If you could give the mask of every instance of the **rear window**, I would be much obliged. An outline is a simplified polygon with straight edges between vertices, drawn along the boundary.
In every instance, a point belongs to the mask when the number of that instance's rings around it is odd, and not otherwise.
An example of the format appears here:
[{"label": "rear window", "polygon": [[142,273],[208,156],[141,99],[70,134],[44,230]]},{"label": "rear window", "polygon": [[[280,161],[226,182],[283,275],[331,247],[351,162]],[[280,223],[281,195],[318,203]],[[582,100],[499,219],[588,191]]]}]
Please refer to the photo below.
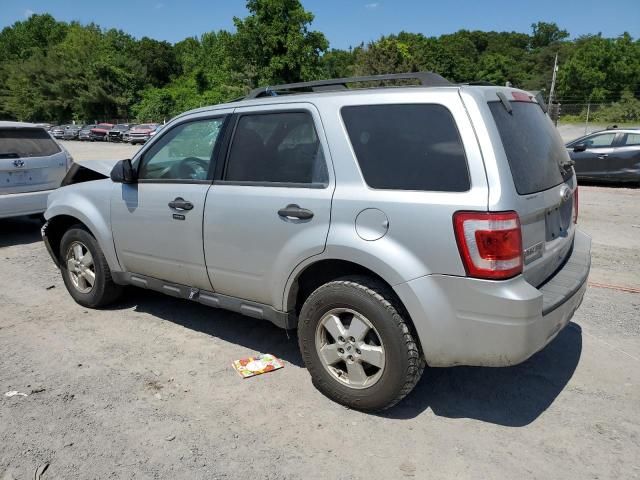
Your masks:
[{"label": "rear window", "polygon": [[460,192],[470,190],[470,181],[464,149],[454,120],[448,109],[441,105],[429,104],[397,104],[395,105],[375,105],[343,107],[341,113],[352,145],[365,180],[370,187],[380,189],[441,191]]},{"label": "rear window", "polygon": [[508,112],[500,101],[488,103],[498,129],[508,161],[515,186],[518,193],[524,195],[545,190],[564,182],[560,168],[560,164],[568,161],[566,150],[560,136],[550,120],[537,103],[511,101],[512,113]]},{"label": "rear window", "polygon": [[60,152],[60,148],[45,130],[41,128],[12,128],[8,129],[0,129],[0,158],[17,158],[47,156],[53,155]]}]

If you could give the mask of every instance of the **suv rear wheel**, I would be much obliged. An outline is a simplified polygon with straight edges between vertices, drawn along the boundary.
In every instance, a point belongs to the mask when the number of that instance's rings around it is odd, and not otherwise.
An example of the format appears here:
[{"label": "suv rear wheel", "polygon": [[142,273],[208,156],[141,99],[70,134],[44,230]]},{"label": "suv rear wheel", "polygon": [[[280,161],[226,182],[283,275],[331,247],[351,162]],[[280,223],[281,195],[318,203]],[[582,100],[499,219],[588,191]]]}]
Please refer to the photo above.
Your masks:
[{"label": "suv rear wheel", "polygon": [[371,278],[358,276],[339,279],[321,286],[308,297],[301,310],[298,331],[301,353],[315,385],[321,392],[333,400],[352,408],[367,411],[383,410],[394,405],[410,392],[421,377],[424,367],[424,362],[407,321],[401,314],[402,309],[388,286]]},{"label": "suv rear wheel", "polygon": [[113,282],[110,270],[103,253],[95,238],[82,226],[76,225],[67,230],[61,240],[60,249],[61,271],[66,288],[77,303],[86,307],[96,308],[101,307],[113,302],[121,295],[123,288]]}]

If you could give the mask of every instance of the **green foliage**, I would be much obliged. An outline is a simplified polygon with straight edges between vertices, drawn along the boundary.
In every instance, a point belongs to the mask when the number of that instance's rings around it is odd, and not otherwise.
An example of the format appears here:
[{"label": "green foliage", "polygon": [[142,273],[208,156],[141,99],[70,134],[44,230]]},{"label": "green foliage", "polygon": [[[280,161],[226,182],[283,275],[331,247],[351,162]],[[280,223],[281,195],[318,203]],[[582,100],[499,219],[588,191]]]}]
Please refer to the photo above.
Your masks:
[{"label": "green foliage", "polygon": [[592,101],[599,102],[618,99],[625,88],[637,93],[640,88],[640,42],[634,40],[626,33],[615,39],[604,38],[600,35],[585,36],[578,39],[570,57],[563,63],[558,74],[558,89],[560,96],[582,102]]},{"label": "green foliage", "polygon": [[531,25],[532,29],[531,44],[531,48],[542,48],[547,47],[554,43],[564,40],[569,37],[569,33],[565,30],[561,30],[555,23],[538,22]]},{"label": "green foliage", "polygon": [[595,112],[592,116],[593,121],[598,122],[618,122],[623,123],[640,122],[640,101],[629,91],[625,91],[619,101],[614,103],[609,106],[601,108]]},{"label": "green foliage", "polygon": [[330,49],[324,34],[310,29],[314,14],[305,10],[299,0],[247,0],[248,16],[242,19],[234,18],[235,32],[218,31],[184,39],[174,45],[145,37],[136,39],[118,29],[105,30],[94,24],[57,22],[51,15],[34,15],[0,31],[0,117],[36,121],[86,121],[135,118],[141,121],[164,120],[189,109],[224,102],[243,95],[256,86],[326,78],[427,70],[436,72],[455,82],[486,81],[499,85],[507,83],[529,90],[548,90],[551,80],[553,61],[557,53],[560,66],[557,79],[558,97],[562,103],[608,103],[612,105],[593,113],[595,119],[608,122],[637,121],[640,89],[640,42],[625,34],[615,39],[591,35],[568,41],[569,33],[554,23],[540,22],[533,24],[531,33],[463,31],[437,37],[408,32],[385,36],[349,50]]},{"label": "green foliage", "polygon": [[320,56],[328,47],[328,42],[322,32],[308,31],[308,26],[313,20],[313,14],[304,10],[299,0],[248,0],[247,5],[250,15],[244,19],[234,18],[234,22],[237,32],[232,39],[232,65],[236,71],[241,72],[250,87],[272,83],[290,83],[295,81],[317,79],[321,74]]}]

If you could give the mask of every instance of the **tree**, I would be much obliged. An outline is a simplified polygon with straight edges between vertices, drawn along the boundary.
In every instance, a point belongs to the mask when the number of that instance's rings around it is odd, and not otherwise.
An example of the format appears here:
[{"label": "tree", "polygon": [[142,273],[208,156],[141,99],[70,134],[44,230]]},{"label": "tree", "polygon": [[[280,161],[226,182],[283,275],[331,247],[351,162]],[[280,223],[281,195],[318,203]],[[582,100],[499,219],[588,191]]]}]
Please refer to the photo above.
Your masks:
[{"label": "tree", "polygon": [[309,31],[308,27],[315,16],[303,8],[299,0],[248,0],[247,5],[250,15],[244,19],[234,18],[237,33],[233,36],[232,51],[232,65],[235,71],[243,73],[250,88],[263,84],[289,83],[317,78],[322,72],[320,56],[328,47],[328,42],[321,32]]},{"label": "tree", "polygon": [[616,39],[603,38],[600,34],[581,37],[577,40],[571,56],[561,64],[558,75],[558,89],[560,97],[568,98],[577,103],[581,103],[589,101],[600,102],[618,99],[625,88],[635,92],[640,88],[640,43],[632,40],[630,36],[626,33]]},{"label": "tree", "polygon": [[569,37],[569,33],[565,30],[561,30],[556,23],[549,23],[540,21],[531,25],[533,32],[531,39],[531,44],[532,48],[539,48],[546,47],[552,44],[563,40]]}]

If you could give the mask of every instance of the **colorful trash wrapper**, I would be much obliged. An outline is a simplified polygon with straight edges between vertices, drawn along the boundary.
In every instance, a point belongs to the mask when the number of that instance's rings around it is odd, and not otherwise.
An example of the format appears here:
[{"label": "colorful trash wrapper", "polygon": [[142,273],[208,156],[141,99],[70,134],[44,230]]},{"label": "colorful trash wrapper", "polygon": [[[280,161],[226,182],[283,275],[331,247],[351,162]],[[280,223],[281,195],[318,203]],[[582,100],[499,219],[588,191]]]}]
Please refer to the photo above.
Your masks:
[{"label": "colorful trash wrapper", "polygon": [[250,357],[242,359],[236,360],[232,363],[233,368],[238,372],[241,377],[246,378],[252,377],[258,375],[279,369],[284,367],[284,362],[271,354],[261,354],[254,357]]}]

